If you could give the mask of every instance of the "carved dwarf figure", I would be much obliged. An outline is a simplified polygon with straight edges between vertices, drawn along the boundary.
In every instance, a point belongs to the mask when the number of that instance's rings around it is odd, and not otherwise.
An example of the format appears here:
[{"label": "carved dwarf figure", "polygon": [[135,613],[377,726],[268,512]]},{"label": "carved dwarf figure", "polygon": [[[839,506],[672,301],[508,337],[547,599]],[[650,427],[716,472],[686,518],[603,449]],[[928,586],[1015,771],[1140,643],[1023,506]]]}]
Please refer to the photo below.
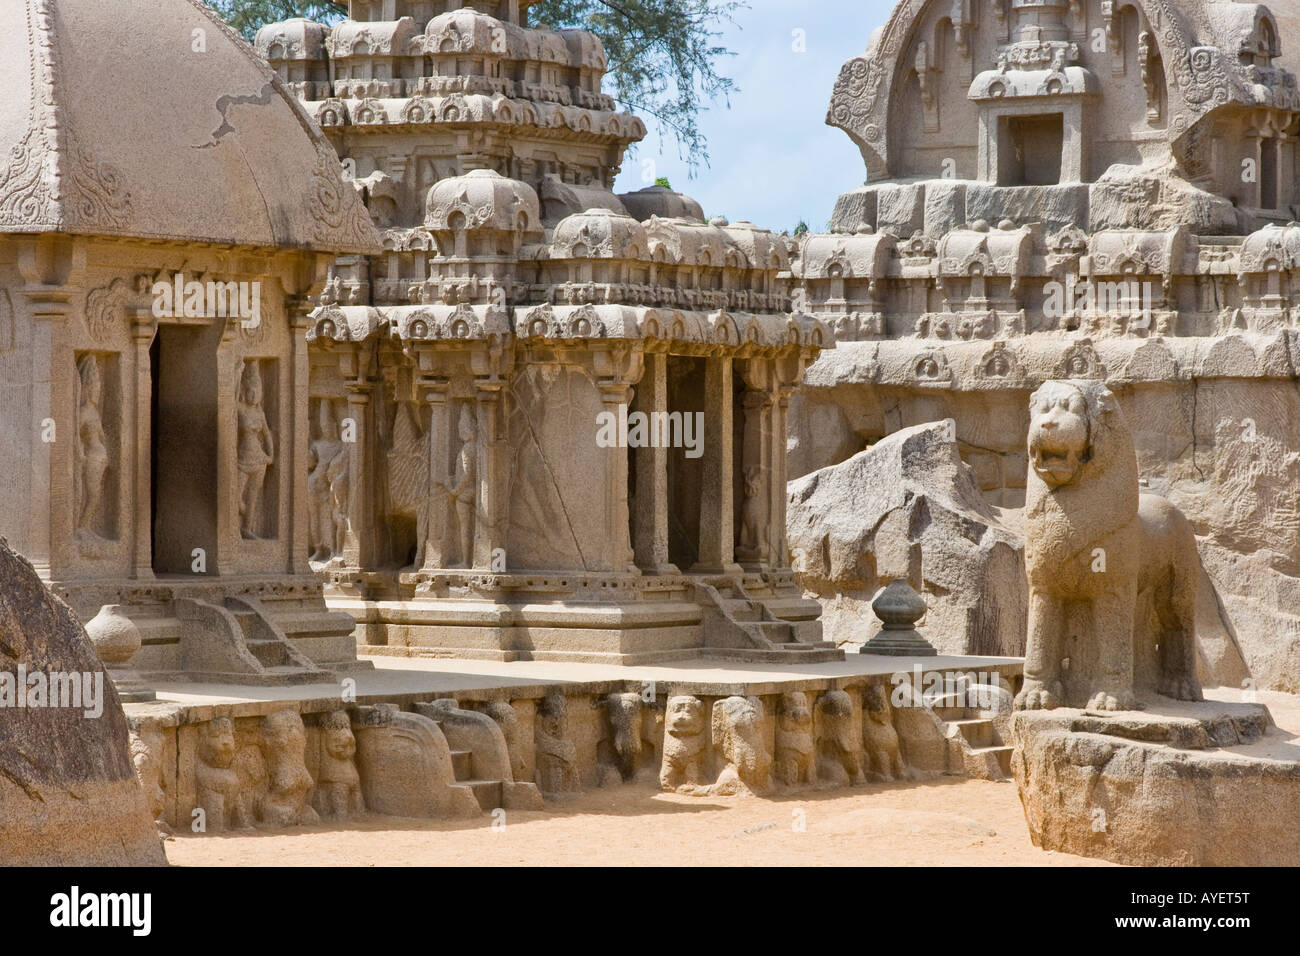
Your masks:
[{"label": "carved dwarf figure", "polygon": [[576,746],[568,739],[567,700],[562,694],[550,694],[538,701],[535,728],[536,781],[543,794],[552,795],[580,791],[580,784],[576,762]]},{"label": "carved dwarf figure", "polygon": [[[1133,439],[1114,395],[1098,380],[1071,380],[1046,382],[1031,396],[1026,507],[1026,561],[1030,603],[1024,685],[1014,706],[1027,709],[1079,706],[1102,710],[1126,710],[1138,705],[1138,688],[1185,700],[1201,700],[1195,653],[1195,613],[1198,570],[1195,536],[1186,517],[1163,497],[1141,493]],[[1067,674],[1061,664],[1064,658],[1072,661]],[[1159,622],[1153,634],[1147,619]]]},{"label": "carved dwarf figure", "polygon": [[870,765],[872,778],[887,781],[903,778],[907,775],[902,759],[898,734],[893,724],[893,716],[886,685],[878,683],[867,685],[864,698],[863,742]]},{"label": "carved dwarf figure", "polygon": [[233,766],[236,754],[233,722],[228,717],[217,717],[208,722],[200,731],[198,750],[199,761],[195,768],[197,806],[204,811],[205,827],[208,832],[250,828],[254,824],[249,795],[245,792],[240,776]]},{"label": "carved dwarf figure", "polygon": [[666,705],[663,751],[660,773],[660,788],[669,791],[690,792],[703,784],[703,755],[705,746],[703,705],[695,696],[670,696]]},{"label": "carved dwarf figure", "polygon": [[312,795],[313,806],[321,816],[329,818],[345,818],[364,812],[365,808],[358,771],[355,763],[356,741],[352,731],[350,715],[345,711],[339,710],[329,714],[321,723],[321,749],[316,787]]},{"label": "carved dwarf figure", "polygon": [[264,717],[261,723],[268,776],[268,790],[260,800],[259,817],[264,824],[277,827],[286,827],[300,824],[309,825],[319,823],[319,817],[307,800],[315,783],[306,768],[305,759],[306,736],[302,720],[296,711],[286,709],[274,712]]},{"label": "carved dwarf figure", "polygon": [[817,776],[816,772],[812,714],[805,693],[796,691],[783,694],[777,703],[777,720],[775,742],[774,774],[780,782],[787,786],[815,783]]},{"label": "carved dwarf figure", "polygon": [[865,781],[861,745],[862,737],[855,722],[853,703],[849,694],[841,689],[823,693],[817,702],[817,710],[819,731],[817,741],[817,771],[819,779],[832,786],[859,785]]},{"label": "carved dwarf figure", "polygon": [[756,697],[733,696],[715,701],[712,713],[712,732],[713,744],[724,764],[716,782],[710,789],[714,795],[740,795],[761,793],[770,789],[771,758],[763,738],[763,711],[761,701]]},{"label": "carved dwarf figure", "polygon": [[275,458],[274,439],[263,406],[263,381],[258,361],[250,360],[244,363],[239,389],[237,413],[238,435],[237,455],[239,510],[242,537],[249,539],[260,537],[262,519],[262,499],[267,471]]}]

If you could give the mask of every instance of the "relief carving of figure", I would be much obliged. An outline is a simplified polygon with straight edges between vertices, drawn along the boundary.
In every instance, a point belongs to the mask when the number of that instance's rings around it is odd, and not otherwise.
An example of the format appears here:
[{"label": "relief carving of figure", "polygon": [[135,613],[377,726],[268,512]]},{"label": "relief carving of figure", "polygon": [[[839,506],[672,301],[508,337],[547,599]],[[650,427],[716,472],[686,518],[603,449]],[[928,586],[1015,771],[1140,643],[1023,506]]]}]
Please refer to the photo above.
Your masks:
[{"label": "relief carving of figure", "polygon": [[764,530],[763,501],[763,470],[761,466],[748,466],[744,471],[744,499],[742,509],[740,544],[741,549],[750,554],[757,556]]},{"label": "relief carving of figure", "polygon": [[511,764],[512,778],[516,781],[524,781],[528,779],[527,773],[529,761],[524,748],[524,741],[521,737],[520,719],[517,710],[507,701],[497,701],[488,705],[485,711],[500,727],[506,742]]},{"label": "relief carving of figure", "polygon": [[784,693],[778,701],[775,746],[774,775],[786,786],[815,783],[817,778],[816,771],[812,713],[805,694],[797,691]]},{"label": "relief carving of figure", "polygon": [[163,817],[165,809],[165,794],[162,782],[163,733],[155,728],[143,728],[130,733],[130,751],[133,767],[144,793],[156,826],[161,834],[165,835],[171,832]]},{"label": "relief carving of figure", "polygon": [[712,734],[714,746],[725,765],[710,792],[719,795],[739,795],[766,792],[770,787],[771,758],[763,738],[763,708],[758,698],[733,696],[715,701],[712,713]]},{"label": "relief carving of figure", "polygon": [[110,458],[102,411],[103,387],[100,360],[95,354],[85,354],[78,362],[79,390],[77,420],[76,462],[77,520],[77,535],[99,537],[102,515],[104,480],[110,465]]},{"label": "relief carving of figure", "polygon": [[858,785],[865,781],[861,737],[855,724],[853,703],[848,693],[842,690],[833,690],[822,695],[817,701],[818,725],[819,730],[817,742],[819,779],[828,784],[837,786]]},{"label": "relief carving of figure", "polygon": [[702,702],[694,696],[681,695],[669,697],[666,705],[664,742],[660,774],[660,788],[669,791],[690,792],[703,784],[703,754],[706,741],[704,734],[704,714]]},{"label": "relief carving of figure", "polygon": [[319,411],[320,437],[309,445],[308,501],[313,552],[311,560],[322,561],[342,555],[347,526],[349,459],[347,444],[341,440],[336,414],[332,402],[321,398]]},{"label": "relief carving of figure", "polygon": [[315,783],[306,768],[305,757],[306,735],[301,717],[296,711],[287,709],[271,713],[262,719],[261,726],[265,748],[269,788],[260,801],[259,814],[260,821],[268,826],[285,827],[302,824],[311,825],[319,822],[319,817],[307,800]]},{"label": "relief carving of figure", "polygon": [[267,470],[275,460],[274,438],[263,407],[263,381],[258,361],[250,360],[244,363],[239,389],[237,410],[238,424],[238,445],[237,456],[240,527],[243,538],[255,539],[260,536],[263,514],[262,499]]},{"label": "relief carving of figure", "polygon": [[561,794],[581,790],[576,761],[576,746],[568,739],[567,701],[563,694],[550,694],[538,701],[535,727],[536,769],[536,780],[539,788],[546,795]]},{"label": "relief carving of figure", "polygon": [[227,829],[247,829],[253,825],[250,795],[246,792],[239,774],[233,766],[236,754],[233,722],[227,717],[217,717],[208,722],[200,732],[198,751],[199,760],[195,768],[197,805],[204,811],[207,832],[220,832]]},{"label": "relief carving of figure", "polygon": [[647,719],[653,714],[653,709],[644,706],[640,695],[634,692],[610,693],[604,700],[610,733],[608,740],[602,742],[602,785],[631,781],[636,777],[644,764],[651,762],[655,748],[654,740],[647,734],[647,727],[653,723]]},{"label": "relief carving of figure", "polygon": [[351,720],[347,711],[339,710],[329,714],[321,724],[322,743],[316,788],[312,796],[313,806],[320,815],[327,818],[347,818],[365,811],[358,770],[355,763],[356,741],[351,728]]},{"label": "relief carving of figure", "polygon": [[893,716],[886,685],[874,683],[867,686],[864,697],[863,741],[873,778],[888,781],[907,777],[901,755],[899,737],[893,723]]},{"label": "relief carving of figure", "polygon": [[457,456],[450,495],[454,503],[458,523],[460,543],[460,556],[465,568],[474,567],[473,541],[474,537],[474,522],[477,500],[477,478],[478,440],[473,414],[467,404],[462,409],[459,419],[458,432],[462,445]]}]

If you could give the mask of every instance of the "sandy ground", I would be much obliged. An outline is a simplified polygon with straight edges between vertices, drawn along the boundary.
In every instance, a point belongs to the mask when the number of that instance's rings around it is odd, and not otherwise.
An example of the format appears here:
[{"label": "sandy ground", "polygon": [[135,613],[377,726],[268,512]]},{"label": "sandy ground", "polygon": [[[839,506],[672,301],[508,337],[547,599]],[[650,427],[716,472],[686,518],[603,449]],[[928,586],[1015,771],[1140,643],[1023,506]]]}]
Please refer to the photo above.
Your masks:
[{"label": "sandy ground", "polygon": [[630,786],[592,792],[537,812],[507,812],[504,827],[493,828],[491,817],[459,822],[380,818],[288,832],[175,837],[166,842],[168,860],[178,865],[457,866],[544,865],[658,866],[711,865],[994,865],[1107,865],[1080,857],[1040,851],[1031,845],[1014,783],[944,778],[913,784],[872,785],[823,793],[803,793],[772,799],[687,797]]}]

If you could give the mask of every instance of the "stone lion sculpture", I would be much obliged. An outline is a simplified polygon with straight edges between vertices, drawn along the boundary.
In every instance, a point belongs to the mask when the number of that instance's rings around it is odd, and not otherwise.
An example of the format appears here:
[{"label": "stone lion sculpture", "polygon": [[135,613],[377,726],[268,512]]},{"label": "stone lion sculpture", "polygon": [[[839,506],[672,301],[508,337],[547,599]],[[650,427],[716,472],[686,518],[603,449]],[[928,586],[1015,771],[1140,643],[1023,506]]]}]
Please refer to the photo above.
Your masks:
[{"label": "stone lion sculpture", "polygon": [[1113,711],[1133,708],[1150,691],[1183,700],[1202,700],[1195,668],[1196,545],[1190,523],[1176,507],[1157,495],[1140,494],[1136,455],[1130,432],[1114,395],[1099,381],[1070,380],[1045,382],[1030,398],[1029,467],[1025,509],[1029,615],[1024,687],[1014,702],[1017,710],[1076,706]]}]

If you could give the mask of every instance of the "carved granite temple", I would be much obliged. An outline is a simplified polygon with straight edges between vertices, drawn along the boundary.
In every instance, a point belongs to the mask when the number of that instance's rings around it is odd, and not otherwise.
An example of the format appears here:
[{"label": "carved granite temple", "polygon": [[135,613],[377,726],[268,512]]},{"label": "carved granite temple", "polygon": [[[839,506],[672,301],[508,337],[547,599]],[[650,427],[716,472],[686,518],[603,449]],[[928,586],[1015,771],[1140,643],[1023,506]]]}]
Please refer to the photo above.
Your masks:
[{"label": "carved granite temple", "polygon": [[[3,395],[0,524],[6,537],[86,622],[117,604],[140,628],[143,645],[131,663],[142,672],[270,683],[327,678],[324,668],[356,663],[348,618],[324,607],[321,584],[308,565],[306,388],[308,314],[336,255],[377,250],[379,240],[351,186],[341,179],[337,158],[307,114],[235,33],[202,4],[176,5],[187,43],[162,47],[146,9],[88,0],[24,0],[4,43],[6,105],[0,125],[0,153],[9,159],[0,174],[0,391]],[[118,59],[153,64],[156,72],[113,69]],[[76,41],[86,35],[116,52],[111,59]],[[255,95],[243,98],[227,95],[235,87]]]},{"label": "carved granite temple", "polygon": [[310,496],[312,561],[327,580],[330,606],[352,612],[367,651],[634,662],[700,652],[775,659],[792,652],[807,660],[841,653],[822,643],[818,607],[796,589],[785,545],[785,418],[791,393],[829,332],[809,317],[789,313],[789,241],[744,222],[704,221],[698,203],[658,185],[617,197],[611,189],[625,150],[646,131],[600,90],[606,59],[599,40],[584,31],[528,27],[519,2],[385,2],[351,4],[351,18],[329,28],[300,18],[262,28],[254,44],[332,140],[383,238],[383,254],[340,257],[310,323]]},{"label": "carved granite temple", "polygon": [[[1166,0],[906,0],[871,38],[867,53],[843,65],[826,118],[861,149],[868,182],[838,199],[828,234],[808,237],[794,260],[795,302],[831,328],[838,344],[810,368],[790,411],[792,478],[833,465],[912,426],[952,419],[956,449],[973,474],[973,505],[944,504],[960,531],[925,541],[921,562],[935,643],[950,652],[1021,653],[1024,646],[1023,566],[1014,555],[1025,493],[1029,395],[1049,378],[1104,379],[1131,421],[1142,481],[1186,512],[1195,527],[1203,569],[1198,624],[1203,676],[1234,687],[1249,675],[1274,688],[1300,691],[1300,399],[1294,387],[1300,362],[1300,100],[1294,68],[1298,44],[1265,5],[1217,0],[1172,3]],[[906,531],[872,551],[878,578],[842,562],[815,534],[791,531],[804,584],[848,613],[843,592],[854,589],[858,606],[907,566],[908,548],[926,533]],[[801,519],[814,504],[810,484],[797,484]],[[858,526],[868,527],[884,512],[861,501]],[[837,611],[825,626],[842,636],[851,619]]]}]

